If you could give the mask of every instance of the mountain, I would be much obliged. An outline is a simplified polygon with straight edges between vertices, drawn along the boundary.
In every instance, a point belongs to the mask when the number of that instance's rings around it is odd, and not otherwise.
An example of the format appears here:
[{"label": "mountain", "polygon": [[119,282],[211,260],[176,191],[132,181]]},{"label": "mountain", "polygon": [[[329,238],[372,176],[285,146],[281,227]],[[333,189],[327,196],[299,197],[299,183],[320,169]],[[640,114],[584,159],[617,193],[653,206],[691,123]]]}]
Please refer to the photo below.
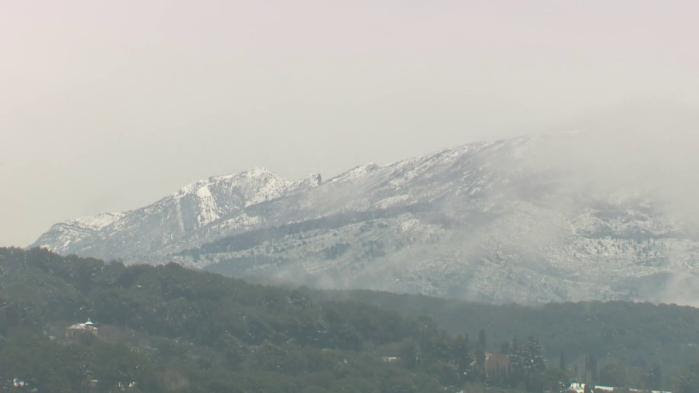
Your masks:
[{"label": "mountain", "polygon": [[[616,160],[582,160],[574,156],[587,148],[600,149],[584,133],[520,138],[470,144],[383,166],[374,164],[360,166],[322,182],[319,174],[303,181],[286,181],[263,169],[199,181],[149,206],[132,211],[75,220],[55,225],[33,244],[56,252],[137,262],[161,263],[169,261],[239,277],[307,284],[324,288],[362,288],[433,295],[497,303],[596,300],[643,300],[687,303],[694,299],[696,263],[699,258],[699,241],[696,235],[654,190],[637,186],[645,174],[623,171]],[[690,292],[676,290],[679,284]]]},{"label": "mountain", "polygon": [[106,258],[121,258],[129,260],[137,258],[150,260],[155,256],[166,255],[185,246],[199,244],[216,238],[223,234],[243,231],[255,228],[259,225],[259,218],[245,214],[250,207],[263,202],[316,186],[320,180],[317,176],[301,181],[291,181],[283,179],[264,169],[254,169],[234,175],[213,177],[190,184],[174,193],[146,207],[126,212],[101,214],[93,217],[84,217],[55,225],[38,239],[35,244],[59,253],[98,256]]}]

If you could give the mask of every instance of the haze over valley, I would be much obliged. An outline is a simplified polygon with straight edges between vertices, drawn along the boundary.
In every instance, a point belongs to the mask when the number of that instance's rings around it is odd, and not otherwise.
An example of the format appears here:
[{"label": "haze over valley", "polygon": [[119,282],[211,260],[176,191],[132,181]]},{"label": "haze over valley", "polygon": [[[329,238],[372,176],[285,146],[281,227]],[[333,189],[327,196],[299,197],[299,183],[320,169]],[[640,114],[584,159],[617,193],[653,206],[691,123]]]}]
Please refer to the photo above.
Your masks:
[{"label": "haze over valley", "polygon": [[2,0],[0,10],[0,392],[51,393],[699,393],[699,53],[697,49],[699,2],[680,0],[399,0],[238,0],[40,1]]}]

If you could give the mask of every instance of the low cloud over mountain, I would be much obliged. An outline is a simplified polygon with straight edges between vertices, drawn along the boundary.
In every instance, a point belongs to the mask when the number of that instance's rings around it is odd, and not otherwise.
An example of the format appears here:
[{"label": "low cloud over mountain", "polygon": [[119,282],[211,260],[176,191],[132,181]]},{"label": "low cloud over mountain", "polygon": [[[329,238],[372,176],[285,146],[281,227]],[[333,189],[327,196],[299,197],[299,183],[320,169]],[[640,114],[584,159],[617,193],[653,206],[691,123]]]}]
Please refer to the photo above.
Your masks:
[{"label": "low cloud over mountain", "polygon": [[306,284],[329,288],[367,288],[426,294],[492,302],[536,302],[599,299],[617,299],[693,303],[699,294],[696,272],[699,259],[699,211],[694,202],[699,186],[693,150],[698,141],[691,133],[627,132],[613,130],[595,133],[573,132],[551,136],[525,137],[471,144],[387,165],[366,164],[326,180],[317,175],[298,181],[287,180],[261,169],[199,181],[149,206],[126,212],[105,214],[56,224],[33,244],[61,253],[123,259],[130,262],[160,263],[172,260],[190,266],[242,277]]}]

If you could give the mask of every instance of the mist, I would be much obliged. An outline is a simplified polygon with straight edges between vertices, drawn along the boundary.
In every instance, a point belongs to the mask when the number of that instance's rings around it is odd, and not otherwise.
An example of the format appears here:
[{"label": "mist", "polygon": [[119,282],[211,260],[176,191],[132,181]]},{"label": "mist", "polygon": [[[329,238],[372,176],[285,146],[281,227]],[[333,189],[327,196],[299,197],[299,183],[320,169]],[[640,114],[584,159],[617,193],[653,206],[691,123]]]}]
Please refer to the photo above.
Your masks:
[{"label": "mist", "polygon": [[[619,108],[639,99],[673,102],[656,110],[661,119],[672,117],[676,106],[696,108],[699,103],[695,38],[699,33],[692,17],[697,12],[695,3],[638,1],[594,2],[441,1],[432,3],[381,1],[339,5],[310,0],[291,3],[279,1],[255,4],[208,0],[195,4],[153,1],[139,2],[136,14],[130,2],[102,4],[81,0],[50,4],[6,1],[0,8],[0,45],[3,49],[0,78],[4,93],[0,96],[0,180],[7,192],[0,194],[0,244],[27,245],[52,224],[73,217],[140,207],[195,180],[261,166],[293,179],[320,172],[326,177],[366,162],[386,163],[474,141],[526,134],[581,129],[587,120],[616,132],[618,122],[632,121],[645,113],[630,109],[621,115]],[[667,131],[652,130],[659,138]]]},{"label": "mist", "polygon": [[[688,244],[699,239],[699,207],[696,202],[699,191],[699,157],[696,152],[699,145],[699,117],[695,108],[661,100],[639,102],[631,102],[604,113],[578,120],[565,131],[557,133],[542,133],[535,138],[525,156],[503,163],[500,170],[509,174],[520,170],[551,179],[551,183],[541,182],[547,187],[539,197],[539,203],[552,207],[559,213],[572,217],[582,213],[581,209],[589,207],[583,201],[608,204],[620,209],[648,209],[657,213],[662,221],[654,223],[646,230],[669,234],[673,232],[681,233],[676,244],[662,251],[668,263],[666,274],[652,274],[644,279],[652,283],[650,287],[639,291],[650,290],[648,301],[696,306],[699,302],[699,274],[696,263],[696,249],[688,255],[684,241]],[[543,247],[559,240],[560,229],[547,222],[548,228],[529,229],[518,246],[523,254],[532,247]],[[469,252],[476,252],[478,243]],[[589,269],[584,264],[578,269]],[[499,192],[513,192],[506,189]]]},{"label": "mist", "polygon": [[552,138],[548,144],[545,140],[525,164],[541,169],[558,169],[569,173],[565,186],[576,188],[578,192],[614,194],[619,198],[645,197],[653,199],[677,220],[696,226],[699,210],[694,200],[699,193],[699,155],[695,154],[699,143],[699,112],[694,108],[661,101],[628,104],[598,117],[580,121],[578,127],[564,134],[566,138]]},{"label": "mist", "polygon": [[699,2],[684,0],[351,0],[199,0],[41,1],[3,0],[0,9],[0,391],[112,392],[233,391],[320,393],[344,391],[450,393],[695,393],[699,379],[699,170]]}]

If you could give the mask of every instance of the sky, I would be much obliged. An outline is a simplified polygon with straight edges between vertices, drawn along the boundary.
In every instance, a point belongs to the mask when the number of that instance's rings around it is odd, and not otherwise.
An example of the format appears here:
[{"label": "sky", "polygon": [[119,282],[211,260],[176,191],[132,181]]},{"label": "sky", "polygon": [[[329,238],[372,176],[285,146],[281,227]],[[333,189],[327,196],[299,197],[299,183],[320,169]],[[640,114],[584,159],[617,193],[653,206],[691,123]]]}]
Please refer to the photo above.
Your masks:
[{"label": "sky", "polygon": [[54,1],[0,0],[0,245],[26,246],[56,222],[78,216],[141,207],[199,178],[262,167],[293,179],[320,172],[326,177],[367,162],[385,163],[469,142],[532,133],[567,131],[602,124],[607,131],[652,112],[656,118],[695,113],[699,105],[698,3],[694,1],[596,0],[577,1],[463,0],[244,1],[72,0]]}]

